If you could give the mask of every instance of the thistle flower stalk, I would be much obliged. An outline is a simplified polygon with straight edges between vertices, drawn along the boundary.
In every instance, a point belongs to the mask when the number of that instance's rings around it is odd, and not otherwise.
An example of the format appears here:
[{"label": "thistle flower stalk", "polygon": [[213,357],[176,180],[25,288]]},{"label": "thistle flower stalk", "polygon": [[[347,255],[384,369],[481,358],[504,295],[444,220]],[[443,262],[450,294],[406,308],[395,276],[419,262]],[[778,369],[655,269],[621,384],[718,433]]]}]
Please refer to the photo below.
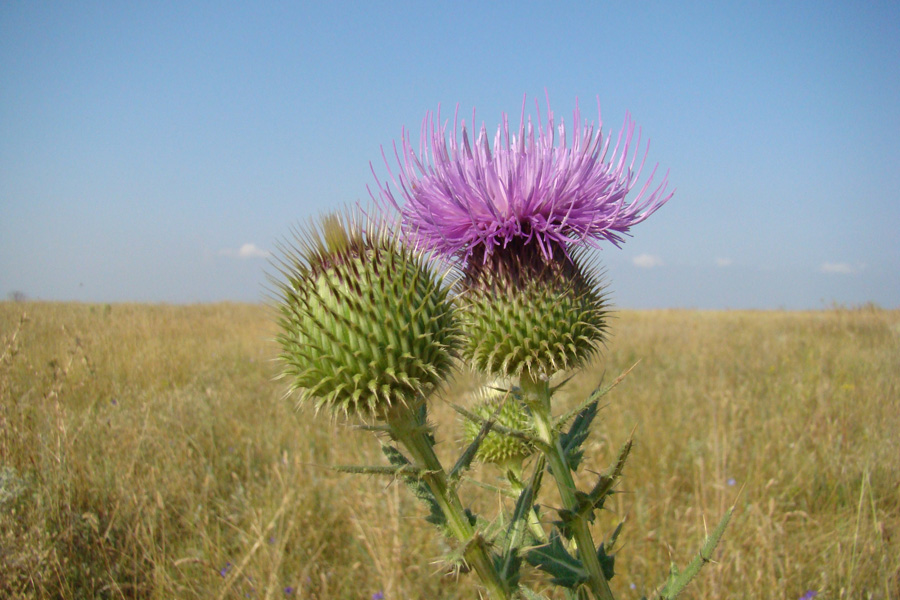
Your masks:
[{"label": "thistle flower stalk", "polygon": [[597,556],[596,548],[587,519],[578,512],[577,489],[564,451],[560,443],[559,434],[552,424],[549,410],[550,406],[551,393],[548,381],[538,381],[526,375],[522,377],[520,385],[534,417],[534,424],[538,437],[545,443],[542,447],[552,475],[556,483],[564,509],[574,515],[571,526],[579,557],[589,576],[588,585],[594,597],[599,600],[614,600],[612,593]]},{"label": "thistle flower stalk", "polygon": [[458,495],[448,484],[446,473],[435,453],[424,424],[419,422],[411,411],[406,411],[402,418],[396,419],[389,423],[392,434],[408,451],[414,460],[423,468],[422,478],[429,487],[447,520],[447,526],[453,537],[465,547],[464,554],[466,561],[475,571],[493,599],[500,600],[511,598],[511,590],[506,588],[489,556],[483,541],[469,521]]}]

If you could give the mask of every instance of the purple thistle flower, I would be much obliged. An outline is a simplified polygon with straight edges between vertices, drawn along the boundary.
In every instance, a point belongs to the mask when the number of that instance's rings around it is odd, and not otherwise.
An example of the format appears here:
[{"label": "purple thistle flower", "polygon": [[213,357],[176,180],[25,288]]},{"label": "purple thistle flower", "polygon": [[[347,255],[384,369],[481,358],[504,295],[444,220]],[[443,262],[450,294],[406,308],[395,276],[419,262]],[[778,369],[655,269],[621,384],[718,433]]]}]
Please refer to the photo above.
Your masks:
[{"label": "purple thistle flower", "polygon": [[[400,170],[396,178],[387,165],[396,192],[404,202],[402,208],[390,187],[375,176],[382,200],[400,210],[404,231],[417,243],[442,255],[468,259],[474,254],[485,261],[497,248],[504,248],[515,239],[523,243],[536,242],[545,258],[552,258],[556,247],[567,255],[570,245],[597,246],[604,239],[618,246],[633,225],[642,222],[673,195],[665,195],[668,173],[656,189],[648,193],[656,168],[630,204],[625,200],[640,178],[647,152],[635,171],[636,154],[628,161],[636,124],[627,116],[611,154],[609,154],[611,136],[602,137],[602,118],[599,125],[583,123],[577,103],[573,115],[573,132],[570,145],[563,120],[557,124],[548,103],[548,116],[545,124],[538,108],[537,131],[529,116],[526,122],[524,99],[518,134],[511,135],[507,115],[502,113],[502,121],[491,145],[483,123],[473,146],[464,120],[458,128],[458,109],[448,146],[446,124],[440,125],[440,109],[436,117],[428,112],[423,122],[419,155],[414,151],[404,128],[400,150],[393,144]],[[640,132],[634,145],[640,146]]]}]

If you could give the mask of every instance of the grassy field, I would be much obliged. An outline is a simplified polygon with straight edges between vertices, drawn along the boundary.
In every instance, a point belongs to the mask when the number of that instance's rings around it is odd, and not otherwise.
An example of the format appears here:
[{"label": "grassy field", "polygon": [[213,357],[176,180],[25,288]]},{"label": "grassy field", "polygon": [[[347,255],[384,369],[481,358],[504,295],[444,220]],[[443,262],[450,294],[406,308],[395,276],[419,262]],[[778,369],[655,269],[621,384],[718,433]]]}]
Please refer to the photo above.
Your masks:
[{"label": "grassy field", "polygon": [[[369,599],[381,591],[385,599],[477,597],[468,578],[457,585],[436,561],[446,547],[422,519],[424,512],[403,486],[380,479],[334,473],[324,465],[382,463],[376,439],[309,410],[297,411],[277,380],[273,324],[265,307],[229,304],[180,306],[0,303],[0,598],[268,598]],[[575,403],[605,375],[607,382],[639,360],[637,368],[609,395],[589,444],[585,467],[600,471],[633,429],[637,441],[620,491],[594,528],[599,539],[626,518],[612,588],[620,600],[648,594],[664,579],[671,559],[682,565],[693,557],[705,533],[733,502],[736,513],[716,556],[684,594],[684,598],[766,598],[795,600],[814,589],[819,598],[900,598],[900,312],[867,309],[808,312],[620,312],[612,323],[613,336],[602,360],[570,383],[566,402]],[[462,427],[438,398],[432,411],[448,461]],[[478,383],[463,375],[445,394],[458,399]],[[498,499],[472,485],[476,506],[491,507]],[[474,475],[488,482],[496,475],[484,469]]]}]

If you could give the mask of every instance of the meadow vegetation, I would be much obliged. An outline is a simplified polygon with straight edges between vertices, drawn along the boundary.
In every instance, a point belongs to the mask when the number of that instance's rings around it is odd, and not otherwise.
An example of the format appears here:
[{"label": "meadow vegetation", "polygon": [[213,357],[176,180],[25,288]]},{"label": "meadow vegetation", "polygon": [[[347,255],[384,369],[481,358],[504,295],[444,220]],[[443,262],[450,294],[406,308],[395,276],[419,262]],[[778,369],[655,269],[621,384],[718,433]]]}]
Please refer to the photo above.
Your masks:
[{"label": "meadow vegetation", "polygon": [[[270,310],[256,305],[100,305],[0,302],[0,597],[20,599],[142,598],[298,598],[341,599],[474,598],[474,582],[457,582],[436,559],[446,545],[422,519],[426,512],[399,482],[335,473],[328,464],[384,464],[376,437],[293,404],[277,374],[275,328]],[[766,598],[795,600],[814,589],[820,598],[900,599],[900,312],[869,307],[802,312],[621,311],[611,321],[612,336],[601,360],[568,384],[570,404],[639,363],[607,397],[587,448],[584,468],[602,470],[634,429],[636,441],[621,487],[594,526],[595,539],[603,539],[624,519],[612,588],[617,598],[639,598],[664,580],[671,560],[687,564],[710,528],[733,502],[737,507],[716,559],[683,594],[687,598]],[[438,397],[431,402],[431,419],[439,425],[439,448],[449,460],[463,426]],[[443,394],[461,402],[479,383],[464,373]],[[472,484],[485,508],[502,500]],[[490,484],[499,474],[482,467],[472,477]]]}]

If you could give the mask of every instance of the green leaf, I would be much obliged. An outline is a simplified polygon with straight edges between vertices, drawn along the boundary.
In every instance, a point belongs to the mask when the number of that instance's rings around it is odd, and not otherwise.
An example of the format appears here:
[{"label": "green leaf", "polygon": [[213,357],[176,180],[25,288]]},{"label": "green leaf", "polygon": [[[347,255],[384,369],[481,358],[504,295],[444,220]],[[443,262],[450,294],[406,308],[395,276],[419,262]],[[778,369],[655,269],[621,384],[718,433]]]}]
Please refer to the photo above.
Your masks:
[{"label": "green leaf", "polygon": [[723,535],[734,509],[733,505],[725,514],[717,526],[704,542],[699,552],[683,571],[679,572],[676,565],[672,563],[669,577],[660,593],[659,597],[665,600],[671,600],[677,597],[690,582],[699,572],[703,565],[711,561],[713,551]]},{"label": "green leaf", "polygon": [[541,483],[543,472],[543,457],[541,457],[535,467],[531,480],[522,490],[517,500],[508,529],[503,552],[496,565],[499,574],[508,584],[509,589],[514,589],[518,585],[519,573],[521,562],[521,548],[524,544],[527,536],[528,520],[533,508],[533,502]]},{"label": "green leaf", "polygon": [[464,513],[469,523],[472,527],[476,527],[478,523],[478,516],[472,511],[467,507],[464,509]]},{"label": "green leaf", "polygon": [[[382,451],[395,468],[399,468],[398,477],[405,483],[415,496],[425,503],[429,510],[429,514],[426,518],[426,521],[442,528],[446,525],[446,519],[434,495],[425,482],[418,476],[419,472],[397,448],[389,445],[382,445]],[[406,474],[403,470],[404,468],[415,469],[415,475]]]},{"label": "green leaf", "polygon": [[[477,453],[482,442],[490,431],[495,422],[493,418],[482,422],[480,430],[474,439],[463,452],[450,471],[447,478],[454,483],[461,477],[463,471],[468,470]],[[463,409],[464,415],[468,419],[469,412]]]},{"label": "green leaf", "polygon": [[558,532],[552,531],[549,543],[531,549],[526,555],[526,560],[532,565],[551,575],[551,582],[559,586],[574,589],[590,579],[588,574],[579,560],[568,553],[564,546]]},{"label": "green leaf", "polygon": [[601,509],[607,496],[612,493],[612,488],[620,477],[633,445],[633,440],[630,436],[620,450],[616,462],[609,467],[603,474],[599,475],[596,483],[588,495],[576,491],[576,497],[579,502],[577,510],[592,522],[593,518],[593,511]]},{"label": "green leaf", "polygon": [[517,588],[521,573],[520,570],[522,559],[517,552],[510,556],[493,554],[492,555],[494,566],[504,584],[507,589],[513,590]]},{"label": "green leaf", "polygon": [[407,476],[417,477],[422,471],[408,463],[406,465],[392,466],[366,466],[344,465],[333,465],[327,468],[340,472],[355,474],[382,475],[394,477]]},{"label": "green leaf", "polygon": [[615,554],[606,554],[606,548],[612,548],[625,522],[621,522],[616,528],[608,541],[603,543],[598,547],[597,554],[604,576],[607,580],[611,580],[614,575]]},{"label": "green leaf", "polygon": [[567,463],[571,471],[576,471],[583,457],[584,451],[582,446],[588,436],[590,430],[590,426],[598,411],[598,404],[596,400],[587,405],[582,411],[578,413],[568,431],[560,436],[560,443],[562,446]]},{"label": "green leaf", "polygon": [[520,593],[525,600],[550,600],[545,596],[537,593],[527,588],[521,587],[519,589]]},{"label": "green leaf", "polygon": [[615,462],[604,473],[599,475],[597,481],[589,493],[585,493],[581,491],[575,491],[576,505],[571,509],[557,509],[560,521],[554,521],[554,524],[567,539],[571,539],[572,535],[571,523],[580,517],[590,523],[594,522],[594,512],[602,508],[607,496],[612,493],[612,489],[621,474],[628,456],[633,445],[633,441],[630,437],[622,446]]},{"label": "green leaf", "polygon": [[[554,420],[554,424],[558,426],[567,422],[591,403],[597,402],[619,384],[634,369],[640,364],[640,360],[619,375],[612,383],[607,386],[602,386],[602,378],[600,383],[587,399],[566,413],[558,417]],[[554,392],[561,386],[558,386],[552,390]]]}]

